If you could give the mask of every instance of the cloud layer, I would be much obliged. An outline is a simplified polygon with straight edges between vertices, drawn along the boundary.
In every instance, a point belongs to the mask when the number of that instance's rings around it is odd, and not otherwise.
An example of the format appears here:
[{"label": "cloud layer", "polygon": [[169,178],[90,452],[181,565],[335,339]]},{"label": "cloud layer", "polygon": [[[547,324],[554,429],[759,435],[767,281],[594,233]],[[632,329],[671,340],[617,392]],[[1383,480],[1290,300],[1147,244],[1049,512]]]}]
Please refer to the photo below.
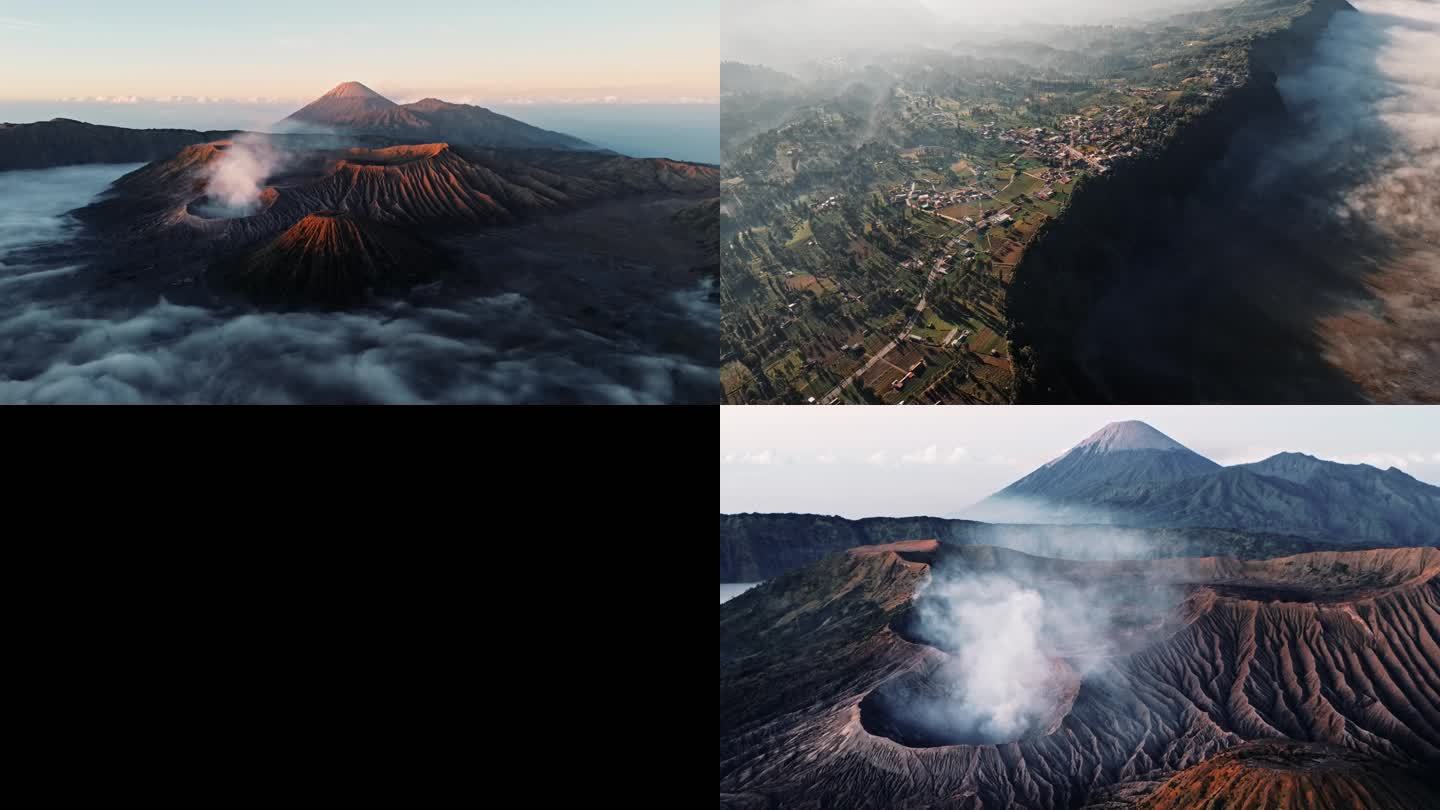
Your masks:
[{"label": "cloud layer", "polygon": [[[638,338],[608,337],[581,328],[564,313],[548,311],[544,303],[510,291],[483,296],[415,295],[412,302],[390,301],[352,312],[223,312],[165,301],[126,307],[93,298],[83,285],[48,283],[77,269],[33,263],[26,248],[68,238],[75,225],[60,214],[85,202],[128,167],[85,167],[0,175],[0,403],[501,403],[524,402],[652,403],[718,400],[718,369],[682,355],[658,350]],[[679,330],[718,330],[718,305],[711,285],[676,294],[632,320],[629,335],[673,334]]]}]

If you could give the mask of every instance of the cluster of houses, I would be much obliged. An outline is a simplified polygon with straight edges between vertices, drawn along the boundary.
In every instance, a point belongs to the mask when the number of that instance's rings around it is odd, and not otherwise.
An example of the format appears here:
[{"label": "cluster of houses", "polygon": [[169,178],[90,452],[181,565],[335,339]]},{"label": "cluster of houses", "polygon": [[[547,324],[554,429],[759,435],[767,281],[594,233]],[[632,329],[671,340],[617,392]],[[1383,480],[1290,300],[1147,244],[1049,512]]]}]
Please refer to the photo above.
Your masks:
[{"label": "cluster of houses", "polygon": [[[1008,140],[1023,148],[1024,155],[1048,162],[1051,167],[1067,169],[1082,163],[1098,173],[1105,173],[1111,160],[1140,154],[1140,136],[1149,125],[1149,118],[1138,118],[1132,108],[1116,105],[1104,108],[1092,117],[1074,115],[1061,118],[1056,132],[1042,128],[1012,130],[1002,134],[1002,140]],[[1165,105],[1156,105],[1154,113],[1162,113]]]},{"label": "cluster of houses", "polygon": [[826,199],[812,205],[812,210],[817,213],[836,207],[840,206],[840,200],[842,195],[832,195]]},{"label": "cluster of houses", "polygon": [[[982,232],[993,226],[1001,226],[1009,223],[1014,220],[1010,213],[1018,210],[1018,206],[1012,205],[1002,211],[998,211],[987,217],[973,217],[967,216],[960,219],[941,214],[942,217],[958,222],[962,222],[976,229],[977,232]],[[966,257],[973,255],[973,251],[966,251]]]},{"label": "cluster of houses", "polygon": [[941,189],[935,184],[931,182],[929,191],[916,194],[913,182],[908,191],[904,185],[892,188],[887,192],[887,197],[893,205],[903,205],[929,211],[938,211],[947,207],[991,199],[996,194],[996,190],[973,185],[968,185],[952,189]]},{"label": "cluster of houses", "polygon": [[1200,69],[1200,75],[1211,79],[1211,88],[1220,90],[1236,86],[1243,81],[1242,71],[1236,67],[1222,66],[1207,66]]},{"label": "cluster of houses", "polygon": [[979,201],[992,197],[996,191],[968,185],[955,189],[934,191],[933,193],[916,197],[911,203],[916,207],[931,210],[938,210],[949,206]]},{"label": "cluster of houses", "polygon": [[947,250],[943,251],[928,262],[924,257],[915,257],[899,264],[899,269],[924,271],[928,268],[932,268],[934,273],[941,276],[948,275],[952,269],[952,262],[966,263],[975,257],[976,252],[969,242],[958,237],[949,241],[946,246]]},{"label": "cluster of houses", "polygon": [[[1115,160],[1140,154],[1152,131],[1168,124],[1175,114],[1166,102],[1138,106],[1112,105],[1101,108],[1093,116],[1071,115],[1061,118],[1055,128],[1037,127],[1014,128],[1001,131],[989,124],[981,129],[981,134],[1019,147],[1024,156],[1042,160],[1054,167],[1066,169],[1083,164],[1102,175]],[[1136,88],[1120,87],[1121,91],[1149,101],[1180,88],[1161,86]],[[1225,87],[1235,81],[1234,72],[1226,68],[1206,68],[1201,73],[1213,79],[1213,87]],[[1049,197],[1036,195],[1041,200]]]},{"label": "cluster of houses", "polygon": [[914,363],[905,374],[891,383],[891,387],[897,391],[903,390],[906,383],[911,379],[915,377],[916,373],[924,370],[925,366],[923,359]]}]

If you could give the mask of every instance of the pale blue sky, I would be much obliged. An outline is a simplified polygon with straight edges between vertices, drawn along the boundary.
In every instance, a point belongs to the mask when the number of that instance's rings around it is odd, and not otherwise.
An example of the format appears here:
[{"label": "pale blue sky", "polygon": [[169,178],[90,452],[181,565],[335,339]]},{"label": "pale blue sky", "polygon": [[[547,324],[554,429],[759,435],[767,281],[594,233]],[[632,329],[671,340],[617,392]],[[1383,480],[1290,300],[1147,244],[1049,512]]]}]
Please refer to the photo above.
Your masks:
[{"label": "pale blue sky", "polygon": [[344,80],[360,81],[400,102],[434,94],[451,100],[498,101],[509,98],[562,99],[668,100],[718,97],[719,0],[481,0],[477,2],[307,2],[264,0],[240,3],[163,0],[149,2],[0,0],[0,100],[38,100],[81,97],[125,98],[192,97],[311,99]]},{"label": "pale blue sky", "polygon": [[807,512],[848,516],[952,515],[1062,453],[1111,421],[1139,419],[1222,465],[1256,461],[1282,451],[1296,451],[1347,463],[1369,463],[1382,469],[1394,466],[1427,483],[1440,484],[1440,406],[1131,406],[890,407],[729,406],[720,409],[720,511]]}]

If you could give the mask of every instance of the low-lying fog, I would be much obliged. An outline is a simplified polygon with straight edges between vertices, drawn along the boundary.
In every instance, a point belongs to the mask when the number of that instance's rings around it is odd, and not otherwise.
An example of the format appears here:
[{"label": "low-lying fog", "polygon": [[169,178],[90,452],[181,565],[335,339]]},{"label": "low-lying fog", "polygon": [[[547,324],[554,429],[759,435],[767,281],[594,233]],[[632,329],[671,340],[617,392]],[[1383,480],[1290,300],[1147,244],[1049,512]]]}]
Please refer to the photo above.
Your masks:
[{"label": "low-lying fog", "polygon": [[718,305],[709,285],[668,297],[669,305],[626,314],[632,339],[605,337],[579,327],[566,312],[547,307],[545,296],[505,292],[457,300],[419,294],[411,302],[391,301],[344,313],[224,311],[172,304],[162,297],[143,306],[123,308],[99,300],[86,285],[53,283],[81,269],[31,258],[26,249],[68,239],[78,227],[64,212],[84,205],[133,166],[87,166],[24,172],[0,172],[0,402],[65,403],[500,403],[545,401],[622,403],[713,402],[719,394],[716,365],[669,351],[647,336],[702,332],[718,335]]}]

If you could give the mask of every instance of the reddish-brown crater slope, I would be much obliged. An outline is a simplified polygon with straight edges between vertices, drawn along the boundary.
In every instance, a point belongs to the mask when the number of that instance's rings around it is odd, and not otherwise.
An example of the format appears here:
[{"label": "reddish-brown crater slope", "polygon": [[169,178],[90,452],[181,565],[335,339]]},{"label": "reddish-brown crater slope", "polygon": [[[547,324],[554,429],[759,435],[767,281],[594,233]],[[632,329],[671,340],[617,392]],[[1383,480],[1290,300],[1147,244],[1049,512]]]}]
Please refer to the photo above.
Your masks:
[{"label": "reddish-brown crater slope", "polygon": [[237,145],[226,140],[187,147],[171,159],[150,164],[116,181],[114,193],[78,213],[94,223],[151,239],[159,232],[186,228],[240,242],[277,235],[311,212],[326,210],[345,212],[373,222],[412,226],[453,227],[511,223],[528,216],[604,199],[650,193],[712,193],[719,180],[715,167],[661,160],[641,160],[589,153],[570,153],[554,167],[532,165],[479,150],[459,149],[443,143],[331,150],[292,149],[286,139],[276,138],[272,149],[287,156],[269,177],[255,179],[276,192],[273,200],[254,215],[227,220],[220,225],[193,214],[191,206],[203,197],[217,167]]},{"label": "reddish-brown crater slope", "polygon": [[[1161,780],[1250,741],[1286,740],[1340,747],[1367,767],[1409,770],[1440,761],[1440,550],[1425,548],[1307,554],[1262,561],[1210,558],[1098,563],[1051,560],[993,548],[944,546],[932,543],[859,548],[757,586],[721,607],[721,806],[1037,808],[1080,807],[1099,790],[1138,780]],[[1046,656],[1083,673],[1073,696],[1063,671],[1055,681],[1055,700],[1037,733],[981,745],[905,736],[868,709],[889,709],[925,687],[924,677],[966,654],[965,649],[943,649],[905,630],[916,593],[934,572],[1004,575],[1044,593],[1065,584],[1088,583],[1096,599],[1113,600],[1117,618],[1092,650],[1066,649],[1070,639],[1043,634]],[[1332,784],[1370,784],[1343,774],[1306,782],[1319,790]],[[1263,783],[1266,771],[1256,771],[1241,782]]]},{"label": "reddish-brown crater slope", "polygon": [[359,298],[368,290],[403,284],[437,271],[444,262],[438,253],[399,230],[376,223],[358,221],[350,215],[333,212],[320,212],[306,216],[282,235],[238,264],[233,271],[233,281],[259,298],[341,304]]},{"label": "reddish-brown crater slope", "polygon": [[[297,293],[313,289],[349,295],[349,283],[387,282],[410,276],[400,268],[437,266],[435,262],[404,257],[434,254],[418,246],[455,239],[478,229],[520,223],[549,214],[646,197],[637,207],[657,201],[669,204],[679,195],[713,196],[719,178],[715,167],[623,158],[596,152],[507,154],[436,143],[360,148],[320,148],[329,138],[289,134],[189,146],[168,160],[155,162],[123,177],[95,203],[73,212],[107,248],[107,265],[96,272],[136,280],[135,290],[169,277],[188,284],[197,266],[226,279],[240,279],[245,290]],[[321,212],[344,215],[334,250],[298,249],[296,245],[326,245],[328,241],[299,237],[320,230],[314,221],[281,239],[310,215]],[[346,255],[360,258],[360,265],[341,275],[338,270]],[[567,156],[553,167],[525,162],[559,154]],[[404,231],[407,241],[379,229],[378,225]],[[218,199],[212,187],[223,176],[225,192]],[[285,261],[299,262],[287,271]]]},{"label": "reddish-brown crater slope", "polygon": [[1428,810],[1436,806],[1436,781],[1419,773],[1336,746],[1273,740],[1243,744],[1176,774],[1146,796],[1130,801],[1121,798],[1090,804],[1091,810],[1191,810],[1198,807],[1231,810],[1353,810],[1357,808],[1395,808],[1399,810]]}]

